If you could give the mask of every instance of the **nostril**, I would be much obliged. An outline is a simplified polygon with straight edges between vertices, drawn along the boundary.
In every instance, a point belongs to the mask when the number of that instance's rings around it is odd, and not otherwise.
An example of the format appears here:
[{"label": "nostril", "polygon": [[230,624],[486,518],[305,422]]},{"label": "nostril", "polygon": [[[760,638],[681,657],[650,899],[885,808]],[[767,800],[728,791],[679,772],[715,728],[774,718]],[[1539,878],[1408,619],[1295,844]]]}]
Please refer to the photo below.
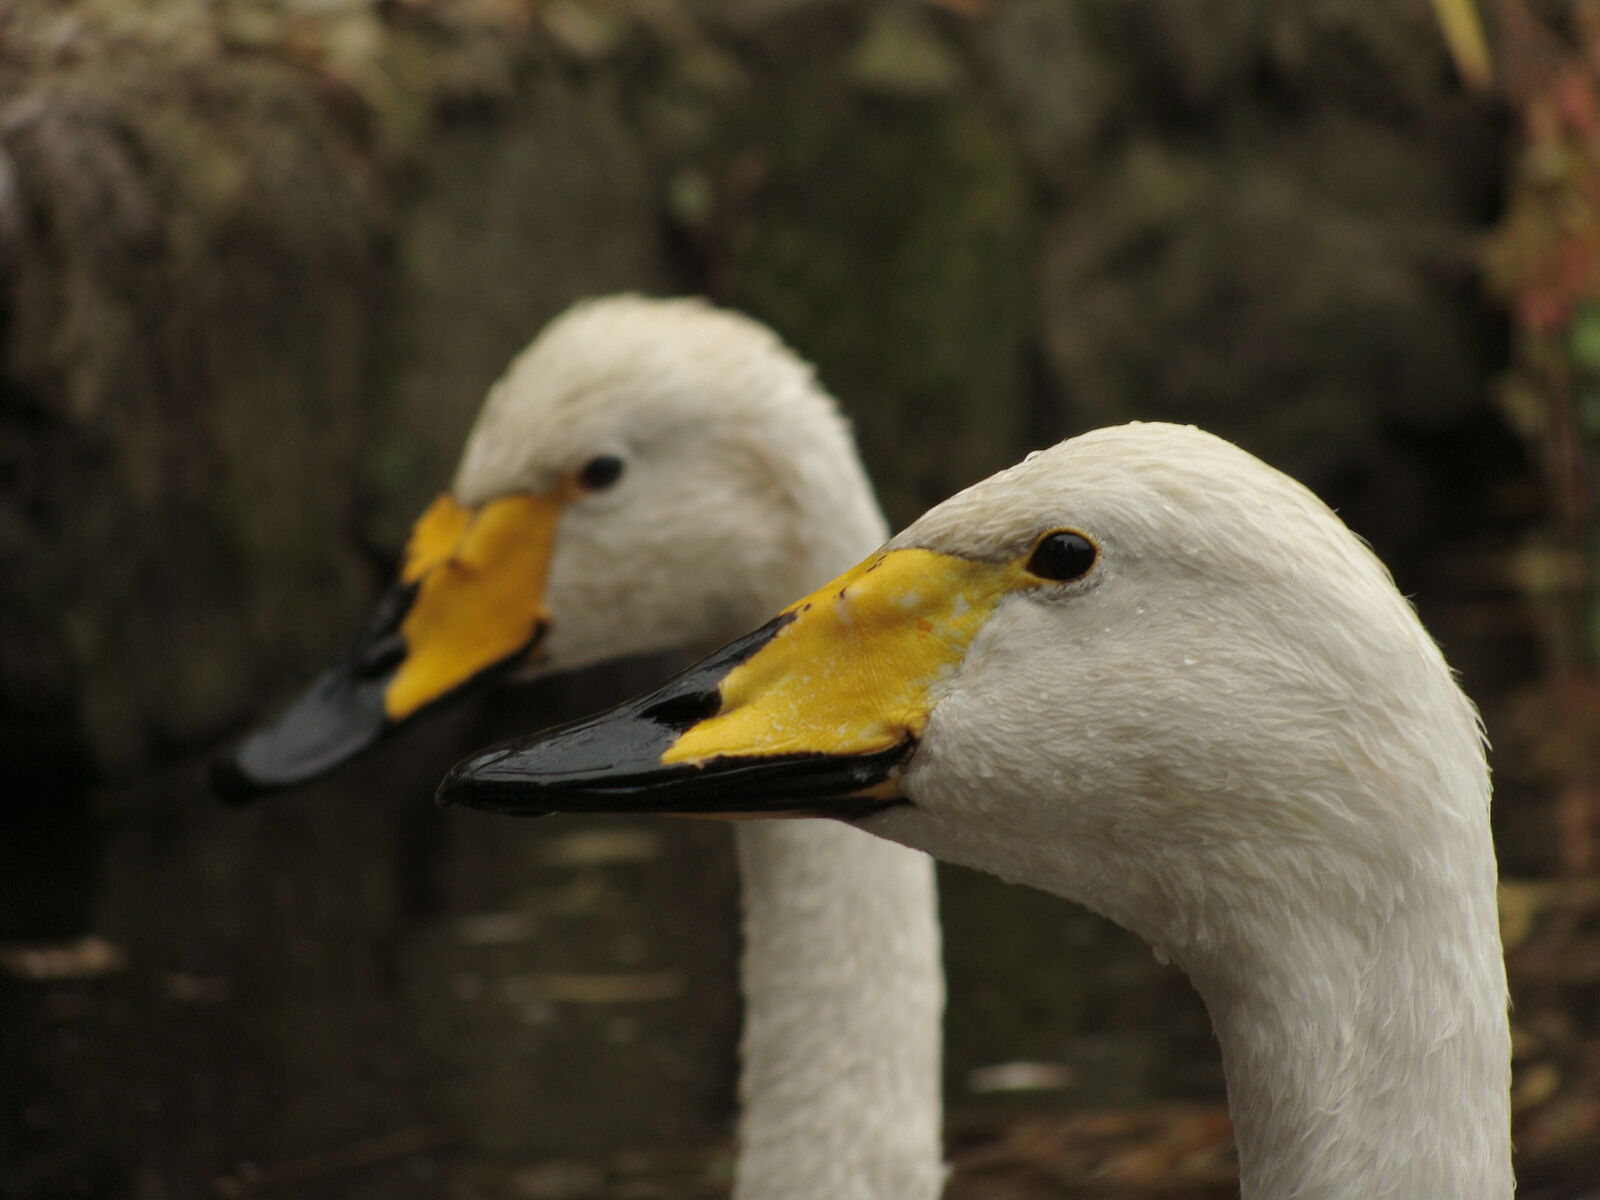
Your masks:
[{"label": "nostril", "polygon": [[416,597],[418,586],[413,583],[393,587],[381,597],[364,631],[347,654],[350,672],[360,681],[370,681],[393,673],[406,657],[407,649],[400,628]]},{"label": "nostril", "polygon": [[406,645],[400,634],[392,633],[359,647],[354,664],[355,675],[364,680],[370,680],[386,676],[398,668],[406,654]]},{"label": "nostril", "polygon": [[382,596],[366,628],[363,640],[376,641],[396,632],[413,605],[418,589],[416,582],[393,587]]},{"label": "nostril", "polygon": [[689,692],[664,698],[643,709],[640,715],[649,720],[671,728],[686,729],[696,723],[716,714],[720,706],[720,695],[716,690]]}]

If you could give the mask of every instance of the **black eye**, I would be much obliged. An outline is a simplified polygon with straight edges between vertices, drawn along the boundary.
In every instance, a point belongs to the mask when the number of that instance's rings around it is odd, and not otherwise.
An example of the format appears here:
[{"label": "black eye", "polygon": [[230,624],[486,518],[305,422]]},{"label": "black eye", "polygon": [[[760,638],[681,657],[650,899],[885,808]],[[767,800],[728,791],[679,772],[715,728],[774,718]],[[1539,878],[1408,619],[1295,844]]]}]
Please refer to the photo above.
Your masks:
[{"label": "black eye", "polygon": [[588,461],[581,469],[578,476],[581,486],[587,491],[601,491],[613,486],[620,478],[623,473],[625,465],[624,460],[614,455],[600,455]]},{"label": "black eye", "polygon": [[1070,581],[1083,577],[1093,566],[1099,553],[1095,544],[1081,534],[1068,530],[1061,530],[1047,535],[1038,542],[1027,564],[1027,570],[1039,578],[1054,581]]}]

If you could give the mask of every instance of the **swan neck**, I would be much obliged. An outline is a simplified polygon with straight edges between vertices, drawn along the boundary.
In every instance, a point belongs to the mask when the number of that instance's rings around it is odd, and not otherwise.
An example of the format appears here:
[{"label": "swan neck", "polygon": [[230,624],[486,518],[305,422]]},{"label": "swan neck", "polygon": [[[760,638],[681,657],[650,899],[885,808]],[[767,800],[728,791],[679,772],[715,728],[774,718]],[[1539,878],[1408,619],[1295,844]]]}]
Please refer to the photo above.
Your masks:
[{"label": "swan neck", "polygon": [[1297,913],[1258,959],[1245,950],[1228,969],[1194,971],[1221,1044],[1241,1164],[1243,1200],[1329,1200],[1448,1196],[1464,1200],[1506,1200],[1513,1192],[1509,1119],[1510,1047],[1506,984],[1496,919],[1492,869],[1477,880],[1409,887],[1384,918],[1364,928],[1325,913]]},{"label": "swan neck", "polygon": [[817,820],[742,823],[735,831],[744,900],[745,947],[742,977],[747,1002],[742,1043],[740,1146],[734,1192],[738,1200],[936,1200],[944,1184],[941,1145],[941,1024],[944,994],[933,863],[928,857],[837,823]]}]

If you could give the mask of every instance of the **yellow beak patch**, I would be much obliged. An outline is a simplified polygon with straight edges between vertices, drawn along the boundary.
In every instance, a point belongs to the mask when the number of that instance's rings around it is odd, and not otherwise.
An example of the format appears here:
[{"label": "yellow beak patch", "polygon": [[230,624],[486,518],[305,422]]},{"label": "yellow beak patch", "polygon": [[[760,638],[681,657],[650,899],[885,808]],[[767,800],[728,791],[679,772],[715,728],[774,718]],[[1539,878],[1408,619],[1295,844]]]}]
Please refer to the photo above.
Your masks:
[{"label": "yellow beak patch", "polygon": [[400,628],[406,655],[384,694],[384,710],[391,721],[400,721],[484,671],[530,647],[547,617],[543,592],[564,496],[559,491],[537,495],[513,495],[473,509],[462,507],[448,493],[437,498],[415,525],[405,553],[401,579],[418,590]]},{"label": "yellow beak patch", "polygon": [[794,616],[766,645],[731,671],[719,684],[720,709],[683,732],[661,756],[662,764],[703,763],[713,758],[811,754],[858,755],[882,751],[921,735],[928,716],[960,664],[970,642],[1005,595],[1029,578],[1017,564],[980,562],[920,549],[882,551],[784,611]]}]

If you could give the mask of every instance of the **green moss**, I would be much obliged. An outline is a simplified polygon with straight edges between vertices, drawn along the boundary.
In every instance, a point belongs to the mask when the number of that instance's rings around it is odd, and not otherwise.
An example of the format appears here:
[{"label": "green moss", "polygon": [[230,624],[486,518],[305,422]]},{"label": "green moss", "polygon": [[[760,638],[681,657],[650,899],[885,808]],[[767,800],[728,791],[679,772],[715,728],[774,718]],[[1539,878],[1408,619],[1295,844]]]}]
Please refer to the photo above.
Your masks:
[{"label": "green moss", "polygon": [[[877,101],[834,95],[831,103],[780,106],[762,188],[730,234],[724,298],[769,320],[815,362],[854,419],[881,495],[893,517],[901,520],[1011,458],[1023,429],[1022,351],[1030,220],[1028,191],[1016,153],[994,121],[970,103]],[[827,94],[814,79],[794,86],[808,94]],[[854,128],[858,135],[840,139],[840,127]]]},{"label": "green moss", "polygon": [[955,52],[937,33],[930,12],[907,4],[890,4],[877,8],[869,17],[864,31],[850,56],[848,69],[851,80],[862,89],[908,98],[940,97],[956,92],[964,81],[966,72]]}]

